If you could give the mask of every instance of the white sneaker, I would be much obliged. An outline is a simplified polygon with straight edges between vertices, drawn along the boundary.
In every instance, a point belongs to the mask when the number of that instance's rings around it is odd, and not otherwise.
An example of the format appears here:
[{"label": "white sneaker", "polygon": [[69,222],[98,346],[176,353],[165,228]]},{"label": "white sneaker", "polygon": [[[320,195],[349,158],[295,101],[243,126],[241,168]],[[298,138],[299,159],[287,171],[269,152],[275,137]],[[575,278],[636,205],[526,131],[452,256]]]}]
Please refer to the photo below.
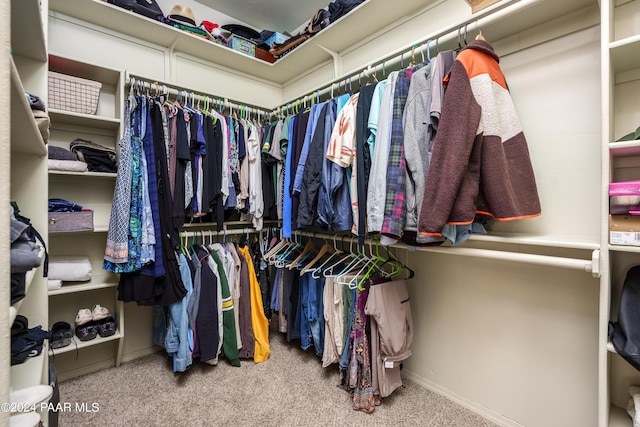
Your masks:
[{"label": "white sneaker", "polygon": [[92,320],[96,321],[98,320],[102,320],[110,316],[110,313],[108,309],[97,304],[93,307],[92,314]]}]

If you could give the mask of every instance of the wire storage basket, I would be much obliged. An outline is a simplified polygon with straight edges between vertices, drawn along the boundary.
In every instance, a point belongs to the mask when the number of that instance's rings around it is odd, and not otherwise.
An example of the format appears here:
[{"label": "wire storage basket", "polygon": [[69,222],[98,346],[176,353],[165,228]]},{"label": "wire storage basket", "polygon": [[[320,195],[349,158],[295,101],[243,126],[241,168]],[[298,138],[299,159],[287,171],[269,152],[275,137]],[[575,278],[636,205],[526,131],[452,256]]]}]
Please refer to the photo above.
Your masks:
[{"label": "wire storage basket", "polygon": [[102,84],[96,81],[86,79],[50,71],[48,77],[48,85],[49,89],[48,98],[49,108],[94,115],[97,111],[98,101]]}]

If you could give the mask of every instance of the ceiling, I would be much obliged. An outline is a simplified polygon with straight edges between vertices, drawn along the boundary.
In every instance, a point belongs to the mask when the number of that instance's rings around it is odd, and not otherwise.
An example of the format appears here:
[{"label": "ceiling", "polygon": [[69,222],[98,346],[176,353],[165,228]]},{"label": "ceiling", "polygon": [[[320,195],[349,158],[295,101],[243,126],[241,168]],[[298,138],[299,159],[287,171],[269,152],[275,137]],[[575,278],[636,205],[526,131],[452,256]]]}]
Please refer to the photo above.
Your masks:
[{"label": "ceiling", "polygon": [[332,0],[300,0],[296,1],[288,0],[195,0],[195,1],[247,24],[260,30],[264,29],[281,32],[293,32],[309,20],[321,8],[325,8]]}]

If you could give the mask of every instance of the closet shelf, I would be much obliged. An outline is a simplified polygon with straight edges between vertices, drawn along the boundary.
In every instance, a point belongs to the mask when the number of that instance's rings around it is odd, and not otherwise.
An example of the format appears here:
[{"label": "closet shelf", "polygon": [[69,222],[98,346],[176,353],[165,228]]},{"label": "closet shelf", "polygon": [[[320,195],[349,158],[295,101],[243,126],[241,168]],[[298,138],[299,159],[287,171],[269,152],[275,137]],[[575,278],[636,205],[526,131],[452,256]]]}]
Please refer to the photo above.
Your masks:
[{"label": "closet shelf", "polygon": [[[302,74],[316,66],[332,60],[332,56],[323,49],[319,45],[336,52],[343,51],[358,42],[377,33],[396,21],[428,7],[436,0],[405,0],[398,2],[391,8],[386,0],[368,0],[349,13],[273,64],[252,57],[153,20],[99,0],[50,0],[49,4],[52,16],[57,12],[134,37],[160,46],[171,47],[176,52],[181,52],[277,83],[284,83]],[[203,16],[198,19],[207,19]]]},{"label": "closet shelf", "polygon": [[[634,140],[630,141],[613,142],[609,143],[609,148],[612,156],[617,157],[627,157],[636,156],[640,155],[640,140]],[[640,49],[640,46],[637,47]]]},{"label": "closet shelf", "polygon": [[60,295],[97,290],[109,288],[114,288],[118,286],[119,283],[113,282],[111,283],[92,283],[86,284],[74,285],[64,284],[61,288],[53,290],[49,290],[48,293],[49,296],[53,296]]},{"label": "closet shelf", "polygon": [[123,336],[120,331],[120,328],[118,328],[115,333],[116,334],[106,337],[102,337],[98,336],[92,340],[86,341],[80,341],[76,336],[70,345],[57,349],[52,349],[51,352],[52,355],[56,355],[78,350],[89,347],[121,339]]},{"label": "closet shelf", "polygon": [[56,235],[63,235],[78,234],[99,233],[104,233],[108,231],[108,226],[106,225],[100,225],[98,226],[94,226],[94,230],[78,231],[67,231],[49,232],[49,236]]},{"label": "closet shelf", "polygon": [[77,179],[77,177],[81,177],[103,179],[114,179],[117,177],[117,173],[95,172],[77,172],[65,171],[49,170],[50,181],[63,181],[70,180],[75,182]]},{"label": "closet shelf", "polygon": [[[11,49],[13,54],[24,56],[43,62],[47,62],[47,54],[46,45],[39,0],[11,0]],[[29,22],[29,26],[24,24]]]},{"label": "closet shelf", "polygon": [[49,70],[65,74],[70,74],[74,76],[101,82],[105,86],[118,87],[122,72],[114,69],[101,66],[94,63],[89,64],[82,61],[56,54],[55,52],[50,52],[48,57],[49,59]]},{"label": "closet shelf", "polygon": [[620,252],[635,253],[640,253],[640,246],[633,246],[615,245],[611,245],[611,243],[608,247],[610,251]]},{"label": "closet shelf", "polygon": [[609,44],[609,48],[611,57],[611,67],[615,70],[616,74],[622,72],[640,68],[640,55],[638,55],[638,51],[640,51],[640,34],[636,34],[636,35],[612,42]]},{"label": "closet shelf", "polygon": [[[35,268],[26,273],[25,282],[25,299],[28,293],[31,286],[34,280],[36,273],[41,271],[40,267]],[[10,307],[10,312],[9,310],[10,318],[10,324],[12,324],[20,310],[21,305],[24,301],[24,298]],[[40,247],[39,255],[44,263],[44,248]]]},{"label": "closet shelf", "polygon": [[[48,369],[48,365],[45,365],[47,349],[48,345],[47,341],[45,340],[44,346],[40,355],[28,358],[23,363],[11,366],[11,371],[10,376],[12,380],[11,383],[11,388],[18,389],[37,384],[42,384],[42,376],[46,369]],[[31,325],[30,321],[29,328],[37,325]]]},{"label": "closet shelf", "polygon": [[61,123],[79,126],[113,130],[118,130],[120,125],[120,119],[109,117],[86,114],[54,109],[49,109],[49,114],[52,124],[55,125]]},{"label": "closet shelf", "polygon": [[44,156],[48,153],[42,137],[39,131],[31,109],[25,95],[25,91],[16,67],[12,57],[11,62],[11,107],[10,111],[11,119],[11,153],[32,154]]},{"label": "closet shelf", "polygon": [[626,410],[615,405],[611,405],[610,408],[609,420],[608,427],[632,427],[633,421],[626,411]]}]

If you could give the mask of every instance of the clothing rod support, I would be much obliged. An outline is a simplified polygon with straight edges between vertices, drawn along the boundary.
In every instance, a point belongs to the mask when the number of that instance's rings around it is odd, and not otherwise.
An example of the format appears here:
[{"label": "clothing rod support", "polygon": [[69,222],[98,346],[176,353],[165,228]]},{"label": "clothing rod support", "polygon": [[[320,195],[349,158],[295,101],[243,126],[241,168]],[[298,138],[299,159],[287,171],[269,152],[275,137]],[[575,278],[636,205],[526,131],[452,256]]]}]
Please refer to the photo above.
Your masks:
[{"label": "clothing rod support", "polygon": [[458,38],[459,32],[470,25],[479,31],[484,27],[505,18],[514,13],[537,3],[541,0],[512,0],[505,2],[501,2],[457,23],[438,30],[421,39],[390,54],[370,62],[353,71],[326,84],[315,88],[294,99],[283,104],[284,105],[294,103],[298,99],[319,92],[321,96],[326,96],[335,84],[339,87],[346,84],[349,80],[357,81],[358,77],[363,74],[368,77],[388,66],[397,65],[406,60],[403,56],[415,49],[415,53],[420,54],[419,50],[428,46],[430,40],[438,42],[448,42]]}]

